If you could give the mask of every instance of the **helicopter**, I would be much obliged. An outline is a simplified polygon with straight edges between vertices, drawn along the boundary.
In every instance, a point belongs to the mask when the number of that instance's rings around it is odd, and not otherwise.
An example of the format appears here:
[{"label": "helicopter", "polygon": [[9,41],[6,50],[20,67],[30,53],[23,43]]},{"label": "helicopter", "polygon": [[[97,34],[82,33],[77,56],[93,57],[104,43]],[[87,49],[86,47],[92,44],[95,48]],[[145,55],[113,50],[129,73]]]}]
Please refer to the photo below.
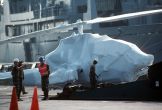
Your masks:
[{"label": "helicopter", "polygon": [[[154,10],[138,12],[125,14],[115,16],[98,18],[92,19],[93,20],[83,21],[79,20],[75,23],[69,24],[65,24],[52,28],[44,30],[42,30],[18,36],[3,40],[0,41],[0,45],[2,45],[6,43],[17,41],[23,41],[23,40],[32,38],[37,37],[37,35],[50,32],[50,31],[59,32],[63,32],[77,27],[78,29],[78,33],[80,34],[73,35],[69,38],[71,38],[75,36],[79,36],[88,35],[83,33],[84,27],[85,25],[89,25],[97,23],[110,22],[111,22],[128,19],[135,18],[143,16],[155,14],[160,13],[162,12],[162,9],[157,9],[159,10]],[[63,86],[70,82],[74,82],[75,79],[76,80],[82,79],[81,82],[86,83],[88,82],[88,77],[87,73],[88,73],[87,67],[82,70],[85,71],[86,75],[80,76],[80,78],[78,78],[77,74],[77,70],[80,69],[82,69],[81,65],[75,65],[75,71],[71,71],[72,75],[70,81],[69,79],[65,80],[62,80],[58,78],[58,82],[57,80],[56,82],[54,78],[57,78],[57,75],[55,76],[56,73],[52,73],[55,75],[53,77],[51,73],[51,78],[49,79],[53,81],[52,82],[51,84],[57,85],[63,85]],[[101,73],[100,69],[99,72],[98,76],[100,76],[100,79],[98,79],[102,82],[106,82],[107,80],[107,78],[104,74],[109,72],[109,70],[105,70]],[[145,60],[149,62],[143,66],[142,64],[142,68],[137,68],[139,74],[141,71],[145,71],[146,73],[146,69],[142,70],[144,67],[144,66],[146,67],[152,64],[153,60],[153,56],[149,56],[149,61],[147,60]],[[50,67],[51,66],[52,71],[56,69],[57,68],[52,68],[51,57],[51,53],[49,53],[45,58],[47,61],[47,65],[48,63]],[[111,83],[118,82],[116,83],[125,82],[129,82],[134,81],[138,78],[136,76],[136,78],[129,81],[129,80],[120,81],[112,80]],[[127,43],[129,44],[129,47],[134,47],[137,49],[135,45]],[[105,36],[102,36],[94,35],[102,39],[103,38],[105,38]],[[65,38],[66,40],[62,39],[60,43],[66,42],[67,38]],[[97,60],[101,59],[97,56],[98,57],[94,57],[90,60],[94,59],[99,59]],[[40,75],[37,73],[39,73],[37,69],[35,70],[34,71],[38,74],[36,75]],[[124,50],[123,54],[118,55],[121,57],[125,52]],[[58,73],[64,70],[57,70]],[[117,58],[112,61],[113,62],[117,60],[119,59]],[[30,70],[29,68],[29,70],[32,75],[32,69]],[[117,42],[117,44],[123,42],[122,40],[121,42]],[[58,48],[55,49],[54,52],[58,50]],[[97,67],[102,69],[104,69],[99,66]],[[83,38],[79,37],[77,38],[81,39]],[[112,63],[108,64],[111,65],[112,65]],[[66,74],[68,74],[69,70],[68,72]],[[64,76],[66,77],[68,75]],[[60,55],[62,54],[61,52]],[[116,74],[115,77],[117,76]],[[72,77],[75,76],[77,77]],[[89,35],[91,35],[90,33]],[[119,49],[118,51],[120,51]],[[89,59],[88,61],[90,61]],[[100,65],[102,65],[101,63]],[[55,66],[57,66],[56,64]],[[104,79],[105,77],[106,79]],[[79,80],[78,82],[80,82]],[[135,67],[136,69],[136,66]],[[76,82],[78,81],[75,81]],[[32,86],[32,83],[31,84]]]}]

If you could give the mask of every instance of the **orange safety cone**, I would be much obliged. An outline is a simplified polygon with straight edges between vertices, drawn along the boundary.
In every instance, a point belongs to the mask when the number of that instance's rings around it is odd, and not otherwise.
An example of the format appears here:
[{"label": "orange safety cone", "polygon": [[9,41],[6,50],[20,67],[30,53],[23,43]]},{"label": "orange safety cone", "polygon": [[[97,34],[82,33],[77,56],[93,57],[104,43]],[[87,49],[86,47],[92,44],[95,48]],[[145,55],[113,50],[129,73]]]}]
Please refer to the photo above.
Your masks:
[{"label": "orange safety cone", "polygon": [[18,110],[18,104],[16,91],[16,87],[14,86],[12,91],[12,95],[10,105],[10,109],[8,110]]},{"label": "orange safety cone", "polygon": [[29,110],[39,110],[38,98],[37,91],[37,87],[35,87],[34,90],[32,100],[31,109]]}]

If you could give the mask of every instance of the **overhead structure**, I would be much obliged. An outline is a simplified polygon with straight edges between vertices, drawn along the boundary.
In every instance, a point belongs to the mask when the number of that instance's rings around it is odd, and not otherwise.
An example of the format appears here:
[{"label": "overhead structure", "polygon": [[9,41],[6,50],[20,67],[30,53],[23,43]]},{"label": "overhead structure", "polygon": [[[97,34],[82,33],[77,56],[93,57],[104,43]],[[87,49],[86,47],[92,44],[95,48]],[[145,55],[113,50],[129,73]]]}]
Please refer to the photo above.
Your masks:
[{"label": "overhead structure", "polygon": [[78,27],[78,30],[81,34],[83,31],[83,27],[84,25],[88,25],[97,23],[106,22],[112,22],[122,20],[128,19],[135,18],[143,16],[156,14],[161,13],[162,13],[162,9],[159,9],[155,10],[146,11],[131,13],[114,16],[108,17],[101,17],[86,21],[83,21],[79,20],[78,22],[70,24],[65,24],[60,26],[56,26],[56,27],[44,30],[42,30],[26,34],[18,36],[12,37],[8,39],[2,40],[0,40],[0,45],[11,42],[19,41],[23,41],[23,40],[31,38],[38,37],[40,37],[36,35],[43,34],[43,35],[51,31],[58,32],[66,31],[72,29],[76,27]]}]

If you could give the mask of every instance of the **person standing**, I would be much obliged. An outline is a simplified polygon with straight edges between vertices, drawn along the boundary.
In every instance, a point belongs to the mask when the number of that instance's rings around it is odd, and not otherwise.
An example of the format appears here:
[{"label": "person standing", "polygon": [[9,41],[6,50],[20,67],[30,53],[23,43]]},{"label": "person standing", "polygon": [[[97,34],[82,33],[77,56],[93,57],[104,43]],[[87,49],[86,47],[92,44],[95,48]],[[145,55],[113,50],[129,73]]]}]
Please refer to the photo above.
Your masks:
[{"label": "person standing", "polygon": [[19,59],[15,58],[13,61],[14,64],[13,65],[11,73],[12,77],[13,84],[16,88],[17,85],[17,81],[18,71],[17,65],[18,66]]},{"label": "person standing", "polygon": [[22,94],[27,94],[27,91],[26,93],[25,88],[23,83],[24,77],[24,73],[23,69],[24,67],[22,59],[21,61],[19,61],[18,65],[18,69],[20,73],[20,77],[18,78],[20,78],[20,82],[22,86],[21,85],[21,89],[20,94],[22,91]]},{"label": "person standing", "polygon": [[17,58],[14,59],[14,64],[11,72],[12,76],[13,84],[16,88],[17,98],[18,96],[18,101],[22,101],[21,97],[20,99],[20,94],[22,87],[21,78],[20,80],[21,74],[18,67],[19,59]]},{"label": "person standing", "polygon": [[49,80],[49,73],[50,75],[49,66],[48,65],[44,63],[44,61],[43,57],[41,57],[39,58],[40,64],[38,64],[38,68],[41,76],[41,84],[42,90],[44,94],[44,98],[41,100],[48,100],[48,96],[49,88],[48,90]]},{"label": "person standing", "polygon": [[0,72],[6,72],[5,69],[4,65],[2,65],[0,69]]},{"label": "person standing", "polygon": [[90,72],[89,75],[91,88],[93,89],[97,87],[97,82],[96,77],[97,77],[96,73],[95,66],[97,63],[96,59],[95,61],[94,59],[93,63],[90,68]]}]

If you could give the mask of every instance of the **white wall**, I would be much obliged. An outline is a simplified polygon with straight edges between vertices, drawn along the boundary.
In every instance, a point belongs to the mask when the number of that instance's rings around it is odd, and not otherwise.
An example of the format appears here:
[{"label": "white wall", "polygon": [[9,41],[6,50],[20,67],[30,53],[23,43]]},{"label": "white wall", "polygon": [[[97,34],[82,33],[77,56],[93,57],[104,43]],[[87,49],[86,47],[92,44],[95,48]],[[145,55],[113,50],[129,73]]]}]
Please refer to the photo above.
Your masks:
[{"label": "white wall", "polygon": [[29,19],[33,19],[34,17],[32,10],[31,12],[26,12],[22,13],[12,14],[10,16],[10,20],[13,21],[25,20]]}]

